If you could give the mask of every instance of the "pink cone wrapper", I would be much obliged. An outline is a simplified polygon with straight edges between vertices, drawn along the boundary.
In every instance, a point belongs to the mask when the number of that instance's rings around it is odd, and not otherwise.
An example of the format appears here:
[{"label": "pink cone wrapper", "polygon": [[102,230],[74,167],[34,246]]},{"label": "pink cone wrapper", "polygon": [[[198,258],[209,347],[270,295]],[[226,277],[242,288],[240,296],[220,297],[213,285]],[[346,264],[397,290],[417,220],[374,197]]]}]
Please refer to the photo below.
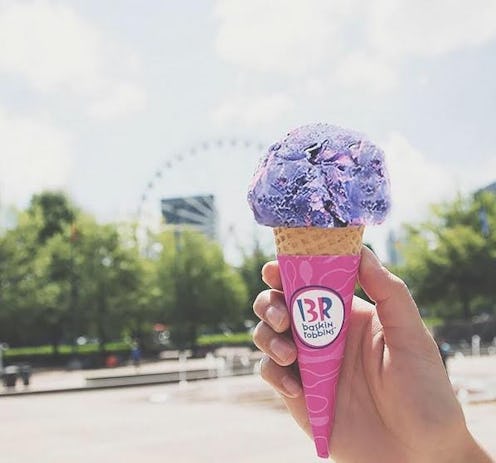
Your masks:
[{"label": "pink cone wrapper", "polygon": [[286,303],[290,313],[293,336],[297,347],[299,369],[314,440],[318,456],[324,458],[329,458],[329,445],[333,426],[336,401],[336,390],[343,358],[355,284],[360,259],[359,255],[318,256],[278,255],[280,270]]}]

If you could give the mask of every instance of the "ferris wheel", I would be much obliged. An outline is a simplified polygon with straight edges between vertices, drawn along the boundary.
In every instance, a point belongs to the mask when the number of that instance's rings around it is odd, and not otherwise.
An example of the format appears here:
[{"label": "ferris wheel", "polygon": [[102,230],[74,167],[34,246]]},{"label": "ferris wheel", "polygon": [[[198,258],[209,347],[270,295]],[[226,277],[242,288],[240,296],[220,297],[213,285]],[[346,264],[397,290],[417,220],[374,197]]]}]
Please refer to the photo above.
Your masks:
[{"label": "ferris wheel", "polygon": [[263,234],[256,226],[246,202],[246,193],[248,184],[260,157],[266,148],[266,144],[248,139],[230,138],[220,138],[212,140],[202,141],[168,156],[155,171],[146,185],[140,198],[136,213],[136,239],[142,248],[150,245],[150,237],[164,228],[187,224],[220,243],[226,253],[232,257],[242,248],[249,247],[253,242],[254,237]]}]

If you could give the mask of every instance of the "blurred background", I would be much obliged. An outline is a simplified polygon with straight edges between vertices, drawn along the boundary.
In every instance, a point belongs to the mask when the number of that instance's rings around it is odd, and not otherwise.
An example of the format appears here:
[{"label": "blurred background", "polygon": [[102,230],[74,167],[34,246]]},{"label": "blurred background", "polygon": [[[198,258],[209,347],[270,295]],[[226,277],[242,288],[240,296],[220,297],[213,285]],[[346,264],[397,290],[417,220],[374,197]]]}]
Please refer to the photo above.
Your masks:
[{"label": "blurred background", "polygon": [[[204,2],[136,1],[105,2],[0,0],[0,373],[0,406],[5,419],[0,436],[0,462],[24,462],[44,454],[40,462],[135,460],[188,462],[205,461],[298,461],[313,457],[313,447],[279,408],[277,398],[257,378],[258,355],[251,342],[252,300],[261,289],[260,267],[274,255],[271,231],[255,225],[245,199],[248,182],[264,150],[292,127],[321,120],[362,131],[384,148],[391,176],[393,208],[387,223],[366,230],[365,240],[389,267],[407,281],[438,344],[454,387],[464,405],[472,431],[496,454],[488,432],[496,417],[496,158],[492,137],[496,110],[496,4],[495,0],[412,2],[400,0],[274,1],[209,0]],[[200,445],[189,446],[192,435]]]}]

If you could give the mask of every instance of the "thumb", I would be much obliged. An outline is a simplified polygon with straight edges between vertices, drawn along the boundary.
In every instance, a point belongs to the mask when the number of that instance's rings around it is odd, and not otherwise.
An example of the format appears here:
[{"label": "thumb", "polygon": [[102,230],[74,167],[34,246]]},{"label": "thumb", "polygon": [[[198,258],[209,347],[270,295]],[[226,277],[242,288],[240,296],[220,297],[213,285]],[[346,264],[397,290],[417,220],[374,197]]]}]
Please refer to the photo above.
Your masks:
[{"label": "thumb", "polygon": [[398,277],[387,270],[380,262],[376,256],[371,250],[362,246],[361,260],[358,277],[360,285],[365,292],[376,304],[377,313],[386,335],[396,332],[399,336],[399,340],[406,330],[411,334],[419,334],[425,331],[425,327],[421,318],[417,307],[405,283]]}]

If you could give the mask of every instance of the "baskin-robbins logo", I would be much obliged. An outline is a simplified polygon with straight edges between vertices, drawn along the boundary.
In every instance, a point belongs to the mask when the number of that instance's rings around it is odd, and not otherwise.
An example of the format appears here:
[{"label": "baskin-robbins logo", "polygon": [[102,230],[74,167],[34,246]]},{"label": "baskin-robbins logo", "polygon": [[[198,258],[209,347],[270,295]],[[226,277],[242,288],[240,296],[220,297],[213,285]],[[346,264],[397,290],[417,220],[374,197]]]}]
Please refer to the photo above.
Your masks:
[{"label": "baskin-robbins logo", "polygon": [[338,336],[343,326],[345,313],[343,301],[337,293],[328,288],[315,286],[302,288],[293,295],[291,306],[291,314],[294,328],[301,341],[309,347],[320,348],[324,347],[332,343]]}]

